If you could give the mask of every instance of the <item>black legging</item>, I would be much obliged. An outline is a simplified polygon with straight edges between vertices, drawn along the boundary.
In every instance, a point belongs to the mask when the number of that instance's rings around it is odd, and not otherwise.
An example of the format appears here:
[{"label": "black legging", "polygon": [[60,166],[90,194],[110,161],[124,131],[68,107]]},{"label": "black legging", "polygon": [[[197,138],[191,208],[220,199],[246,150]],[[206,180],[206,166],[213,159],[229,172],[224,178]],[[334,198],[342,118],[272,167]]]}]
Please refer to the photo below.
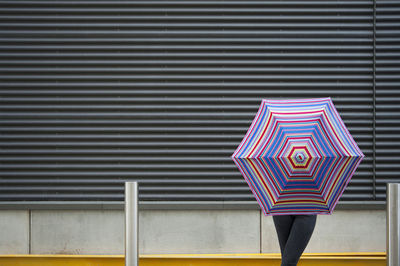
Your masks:
[{"label": "black legging", "polygon": [[296,266],[311,237],[315,227],[316,221],[316,215],[274,215],[273,219],[277,233],[281,252],[282,256],[282,262],[281,266]]}]

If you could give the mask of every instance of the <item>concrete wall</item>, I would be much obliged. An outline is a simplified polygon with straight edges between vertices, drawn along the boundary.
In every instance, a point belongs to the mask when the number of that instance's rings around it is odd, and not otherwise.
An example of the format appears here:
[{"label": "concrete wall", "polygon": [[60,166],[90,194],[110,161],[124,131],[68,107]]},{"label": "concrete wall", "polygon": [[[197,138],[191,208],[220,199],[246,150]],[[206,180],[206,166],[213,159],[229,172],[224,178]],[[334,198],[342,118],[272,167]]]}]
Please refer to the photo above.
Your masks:
[{"label": "concrete wall", "polygon": [[[260,211],[254,210],[142,210],[140,214],[139,224],[140,232],[140,254],[189,253],[279,253],[279,247],[272,218],[263,216]],[[124,254],[124,215],[122,210],[17,210],[15,211],[0,211],[0,254]],[[305,252],[385,252],[386,227],[385,210],[370,211],[366,210],[336,210],[333,215],[319,215],[314,233]]]}]

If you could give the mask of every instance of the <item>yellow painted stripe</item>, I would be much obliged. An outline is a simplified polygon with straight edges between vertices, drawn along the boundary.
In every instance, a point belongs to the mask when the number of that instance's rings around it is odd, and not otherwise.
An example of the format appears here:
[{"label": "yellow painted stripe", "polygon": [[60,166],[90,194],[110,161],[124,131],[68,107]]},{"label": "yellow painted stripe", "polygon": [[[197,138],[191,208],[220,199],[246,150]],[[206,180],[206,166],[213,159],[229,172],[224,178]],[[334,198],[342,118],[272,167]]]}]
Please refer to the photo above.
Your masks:
[{"label": "yellow painted stripe", "polygon": [[[239,266],[280,266],[280,253],[263,254],[257,253],[255,254],[156,254],[140,255],[140,265],[143,266]],[[3,266],[96,266],[124,266],[124,255],[67,255],[35,254],[29,255],[15,254],[9,255],[0,255],[0,265]],[[362,266],[386,266],[386,253],[382,252],[361,252],[359,253],[306,253],[302,255],[299,266],[320,266],[324,265],[329,266],[343,265]]]}]

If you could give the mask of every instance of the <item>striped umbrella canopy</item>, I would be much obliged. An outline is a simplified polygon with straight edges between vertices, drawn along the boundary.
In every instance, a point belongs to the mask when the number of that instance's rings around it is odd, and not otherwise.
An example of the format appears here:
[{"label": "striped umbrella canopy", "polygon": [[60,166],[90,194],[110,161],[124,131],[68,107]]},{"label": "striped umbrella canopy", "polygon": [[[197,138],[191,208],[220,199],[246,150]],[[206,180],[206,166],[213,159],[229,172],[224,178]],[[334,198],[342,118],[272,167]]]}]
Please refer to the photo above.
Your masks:
[{"label": "striped umbrella canopy", "polygon": [[335,107],[330,97],[326,98],[277,100],[262,100],[260,107],[251,125],[242,141],[232,156],[233,160],[242,174],[265,215],[312,214],[331,214],[347,185],[364,156],[344,124]]}]

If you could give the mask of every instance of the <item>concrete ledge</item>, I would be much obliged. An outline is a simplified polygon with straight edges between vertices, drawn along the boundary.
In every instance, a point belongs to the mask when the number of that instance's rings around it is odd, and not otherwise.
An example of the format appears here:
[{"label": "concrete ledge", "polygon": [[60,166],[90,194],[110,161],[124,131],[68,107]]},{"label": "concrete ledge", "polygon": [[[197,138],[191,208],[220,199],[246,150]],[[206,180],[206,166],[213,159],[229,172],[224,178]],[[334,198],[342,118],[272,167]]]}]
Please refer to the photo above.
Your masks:
[{"label": "concrete ledge", "polygon": [[[140,255],[140,266],[177,266],[181,265],[204,266],[233,266],[244,266],[248,265],[257,266],[280,266],[280,254],[276,253],[266,254],[166,254],[144,255]],[[48,266],[68,265],[71,266],[124,266],[124,255],[0,255],[0,265],[5,266],[31,266],[35,265]],[[299,266],[320,266],[324,265],[329,266],[340,265],[386,266],[386,254],[382,252],[369,252],[367,253],[304,253],[300,259]]]},{"label": "concrete ledge", "polygon": [[26,210],[6,210],[0,212],[0,230],[1,234],[0,241],[0,254],[29,254],[30,252],[29,246],[30,238],[30,232],[29,228],[30,220],[30,211]]},{"label": "concrete ledge", "polygon": [[[264,217],[260,210],[142,210],[139,217],[139,244],[140,254],[210,254],[263,253],[267,254],[280,252],[272,217]],[[0,244],[0,254],[58,254],[79,255],[83,254],[102,255],[124,255],[124,210],[50,210],[10,211],[0,211],[2,218],[0,224],[4,236]],[[350,210],[337,210],[331,216],[322,215],[317,218],[317,225],[305,253],[378,252],[385,252],[385,238],[386,232],[385,211],[381,210]]]}]

